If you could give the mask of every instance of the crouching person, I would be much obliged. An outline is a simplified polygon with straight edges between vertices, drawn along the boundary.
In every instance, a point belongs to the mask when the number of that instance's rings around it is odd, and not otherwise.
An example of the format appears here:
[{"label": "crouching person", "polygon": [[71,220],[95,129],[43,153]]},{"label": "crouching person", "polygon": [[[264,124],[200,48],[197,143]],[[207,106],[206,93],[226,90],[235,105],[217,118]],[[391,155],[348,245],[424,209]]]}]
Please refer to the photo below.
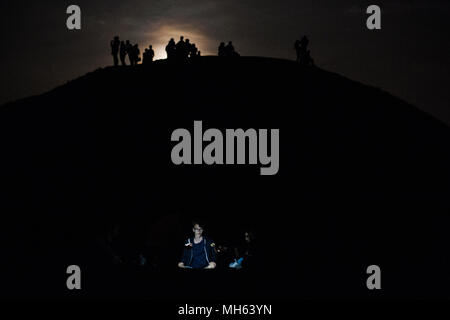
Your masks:
[{"label": "crouching person", "polygon": [[180,268],[207,269],[214,269],[216,266],[216,257],[215,246],[214,242],[210,239],[202,235],[203,233],[203,225],[196,222],[193,225],[194,236],[189,238],[186,242],[183,250],[181,260],[178,264],[179,269]]}]

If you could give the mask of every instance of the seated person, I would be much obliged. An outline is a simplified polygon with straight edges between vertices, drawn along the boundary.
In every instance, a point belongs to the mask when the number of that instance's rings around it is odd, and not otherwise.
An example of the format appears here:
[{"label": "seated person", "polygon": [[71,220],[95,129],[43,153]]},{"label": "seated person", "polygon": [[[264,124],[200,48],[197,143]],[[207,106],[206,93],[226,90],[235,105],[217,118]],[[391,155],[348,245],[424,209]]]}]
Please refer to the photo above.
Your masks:
[{"label": "seated person", "polygon": [[253,232],[245,231],[243,235],[244,242],[239,241],[238,245],[234,247],[234,251],[235,257],[234,261],[229,264],[229,268],[241,269],[244,261],[245,265],[249,266],[253,256],[254,252],[254,236]]},{"label": "seated person", "polygon": [[196,222],[193,225],[194,237],[189,238],[185,244],[182,254],[181,260],[178,264],[178,267],[183,268],[206,269],[214,269],[216,266],[216,257],[215,246],[214,242],[210,239],[202,235],[203,231],[202,225]]}]

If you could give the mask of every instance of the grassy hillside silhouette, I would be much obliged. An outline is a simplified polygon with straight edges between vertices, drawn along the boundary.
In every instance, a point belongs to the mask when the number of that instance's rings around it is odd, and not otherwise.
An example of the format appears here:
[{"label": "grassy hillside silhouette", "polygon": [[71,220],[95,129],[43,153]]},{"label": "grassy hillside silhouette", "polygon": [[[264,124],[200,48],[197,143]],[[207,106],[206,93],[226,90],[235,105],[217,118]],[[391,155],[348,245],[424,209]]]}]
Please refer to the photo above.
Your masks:
[{"label": "grassy hillside silhouette", "polygon": [[[207,297],[227,297],[239,287],[239,295],[257,297],[365,297],[378,296],[365,288],[366,267],[376,263],[383,269],[383,297],[415,297],[448,296],[448,242],[450,171],[450,129],[429,115],[377,88],[363,85],[319,68],[303,67],[292,61],[254,57],[228,59],[202,57],[184,64],[157,61],[148,66],[102,68],[65,84],[47,93],[3,105],[0,111],[0,195],[0,210],[4,219],[1,246],[6,262],[2,271],[9,277],[0,294],[50,296],[69,294],[65,288],[65,266],[79,263],[86,275],[86,289],[80,296],[133,296],[182,297],[193,281],[191,276],[176,269],[183,239],[190,233],[188,223],[193,216],[206,218],[208,233],[218,242],[236,233],[241,226],[252,226],[257,232],[260,265],[253,273],[231,273],[224,270],[197,274],[195,282],[216,284],[216,290],[198,294]],[[172,131],[179,127],[192,130],[194,120],[203,120],[203,128],[280,128],[280,170],[276,176],[259,176],[259,166],[174,166],[170,159]],[[118,221],[131,251],[146,241],[151,243],[160,254],[160,271],[150,272],[111,265],[102,254],[97,241],[111,221]]]}]

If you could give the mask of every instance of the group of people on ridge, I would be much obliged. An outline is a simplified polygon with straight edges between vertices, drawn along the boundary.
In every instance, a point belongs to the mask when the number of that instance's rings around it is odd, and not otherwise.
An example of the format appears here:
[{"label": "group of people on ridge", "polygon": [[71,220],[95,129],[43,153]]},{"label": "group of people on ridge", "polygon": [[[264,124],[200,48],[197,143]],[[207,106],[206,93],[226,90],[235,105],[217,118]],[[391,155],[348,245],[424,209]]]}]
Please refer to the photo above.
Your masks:
[{"label": "group of people on ridge", "polygon": [[193,58],[201,56],[201,51],[199,51],[195,44],[196,43],[191,43],[189,39],[184,40],[184,36],[180,36],[180,39],[176,44],[174,39],[172,37],[169,42],[165,48],[167,55],[167,60],[177,60],[184,61],[189,58]]},{"label": "group of people on ridge", "polygon": [[[136,65],[141,61],[139,48],[138,44],[132,45],[128,39],[126,42],[120,40],[116,35],[110,43],[111,49],[111,53],[113,57],[114,66],[119,66],[119,57],[122,66],[126,66],[126,56],[128,55],[130,65],[132,66]],[[168,60],[186,61],[189,58],[201,57],[201,53],[196,46],[195,43],[191,43],[189,39],[185,40],[183,36],[180,36],[180,40],[176,43],[172,37],[165,48]],[[300,40],[296,40],[294,46],[296,53],[296,61],[301,64],[307,66],[314,66],[314,61],[308,48],[309,40],[305,35]],[[227,45],[223,42],[221,42],[218,48],[218,57],[240,57],[239,53],[235,51],[232,41],[229,41]],[[148,49],[147,47],[143,54],[142,64],[147,64],[152,62],[155,54],[151,44]]]},{"label": "group of people on ridge", "polygon": [[[131,66],[137,65],[141,59],[140,54],[140,50],[138,44],[132,45],[129,40],[124,41],[120,41],[119,37],[115,36],[113,40],[111,40],[110,45],[111,49],[111,53],[113,57],[114,66],[119,66],[119,57],[122,66],[127,66],[126,58],[128,55],[129,62]],[[143,58],[142,63],[146,64],[153,61],[154,55],[154,50],[152,49],[152,45],[150,45],[149,48],[146,48],[143,54]]]},{"label": "group of people on ridge", "polygon": [[234,47],[231,40],[230,40],[226,46],[224,42],[221,42],[218,48],[218,56],[221,57],[236,57],[240,56],[239,53],[236,52]]}]

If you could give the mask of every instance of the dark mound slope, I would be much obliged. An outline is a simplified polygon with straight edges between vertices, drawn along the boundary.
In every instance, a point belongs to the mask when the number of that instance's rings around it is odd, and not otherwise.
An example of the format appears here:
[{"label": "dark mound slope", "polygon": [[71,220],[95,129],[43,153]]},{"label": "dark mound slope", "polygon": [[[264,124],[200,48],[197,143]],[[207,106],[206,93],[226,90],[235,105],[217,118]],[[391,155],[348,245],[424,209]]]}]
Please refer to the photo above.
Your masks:
[{"label": "dark mound slope", "polygon": [[[374,261],[391,266],[400,293],[436,286],[432,280],[408,286],[408,280],[415,270],[431,272],[429,264],[445,269],[449,198],[450,169],[449,128],[416,108],[376,88],[369,87],[317,68],[304,68],[291,61],[249,57],[228,60],[215,57],[203,57],[196,61],[185,64],[170,64],[165,61],[158,61],[147,67],[99,69],[45,94],[4,105],[0,111],[0,133],[1,165],[0,169],[1,211],[8,220],[4,240],[19,246],[33,246],[51,251],[64,245],[76,247],[80,241],[90,242],[110,220],[119,219],[135,233],[142,225],[151,224],[163,216],[176,214],[181,224],[187,216],[198,215],[207,217],[216,237],[225,236],[231,226],[248,224],[257,227],[261,245],[268,257],[272,248],[277,248],[277,256],[287,256],[292,264],[305,266],[305,260],[311,264],[305,272],[321,279],[302,286],[311,294],[325,289],[332,280],[339,289],[342,280],[349,288],[359,288],[364,267]],[[280,128],[280,170],[276,176],[259,176],[259,166],[174,166],[170,159],[172,131],[177,128],[192,129],[194,120],[202,120],[204,128]],[[341,277],[325,276],[327,265],[342,266]],[[288,275],[294,284],[300,273]],[[178,226],[167,226],[168,230],[180,230]]]}]

